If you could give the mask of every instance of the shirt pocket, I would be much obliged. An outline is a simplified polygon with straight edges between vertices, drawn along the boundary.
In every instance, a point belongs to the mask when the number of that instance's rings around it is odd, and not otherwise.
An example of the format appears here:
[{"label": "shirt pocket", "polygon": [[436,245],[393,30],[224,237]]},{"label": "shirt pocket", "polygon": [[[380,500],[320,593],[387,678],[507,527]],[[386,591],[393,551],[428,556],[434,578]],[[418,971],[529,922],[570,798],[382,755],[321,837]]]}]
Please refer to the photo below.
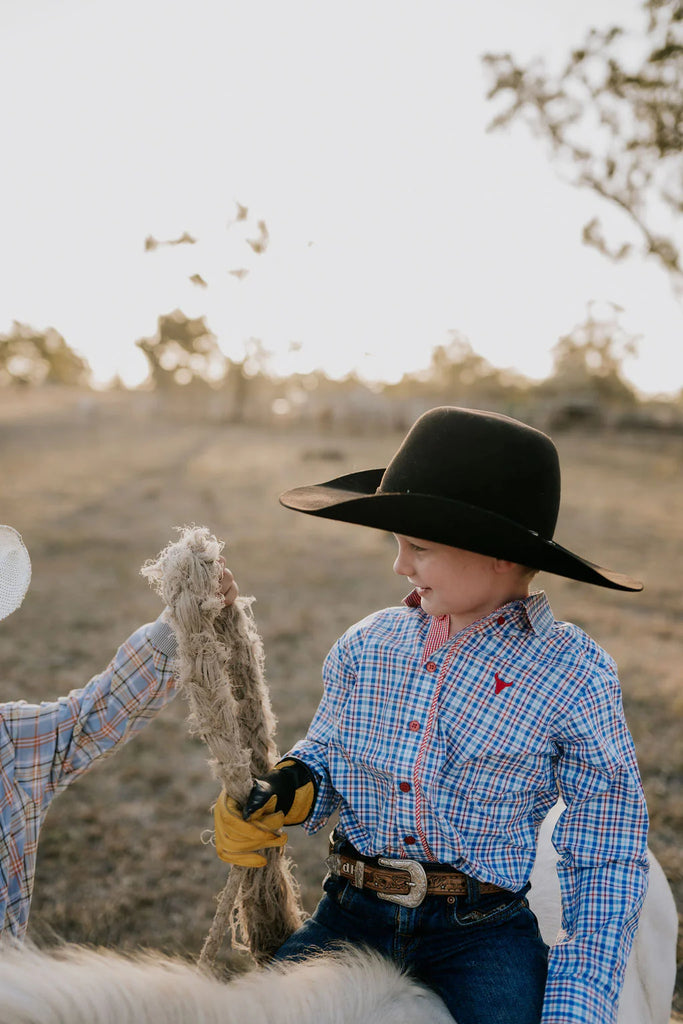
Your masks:
[{"label": "shirt pocket", "polygon": [[532,752],[503,754],[489,752],[480,757],[468,759],[452,766],[453,780],[460,796],[464,798],[468,794],[484,804],[490,800],[503,801],[507,799],[515,799],[521,794],[543,791],[554,787],[554,759],[547,753]]},{"label": "shirt pocket", "polygon": [[523,845],[527,842],[535,807],[554,802],[557,791],[554,770],[555,759],[550,751],[498,753],[490,750],[478,757],[449,762],[442,775],[441,783],[435,793],[435,799],[442,814],[448,817],[455,813],[460,820],[477,822],[477,828],[481,828],[487,819],[497,831],[506,832],[513,841]]}]

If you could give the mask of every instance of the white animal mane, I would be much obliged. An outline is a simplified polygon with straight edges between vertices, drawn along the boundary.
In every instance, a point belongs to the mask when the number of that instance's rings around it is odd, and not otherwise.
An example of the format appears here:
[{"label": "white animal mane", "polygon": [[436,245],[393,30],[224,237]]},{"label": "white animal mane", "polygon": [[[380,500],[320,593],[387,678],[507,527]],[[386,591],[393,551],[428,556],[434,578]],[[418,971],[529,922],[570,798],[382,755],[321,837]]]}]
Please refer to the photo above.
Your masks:
[{"label": "white animal mane", "polygon": [[0,1024],[230,1024],[423,1024],[452,1024],[452,1019],[437,996],[408,978],[377,953],[351,949],[306,960],[302,963],[255,970],[226,983],[207,975],[193,965],[152,953],[127,956],[108,950],[94,950],[79,946],[67,946],[48,951],[14,945],[4,948],[0,957]]}]

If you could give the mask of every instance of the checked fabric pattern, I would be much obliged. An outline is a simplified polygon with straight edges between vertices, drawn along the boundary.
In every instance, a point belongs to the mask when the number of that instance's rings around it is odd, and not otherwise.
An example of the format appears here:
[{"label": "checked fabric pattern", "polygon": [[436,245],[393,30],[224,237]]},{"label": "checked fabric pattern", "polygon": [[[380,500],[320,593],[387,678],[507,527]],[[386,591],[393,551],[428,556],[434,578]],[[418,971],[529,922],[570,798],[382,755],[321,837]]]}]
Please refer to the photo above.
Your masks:
[{"label": "checked fabric pattern", "polygon": [[340,830],[361,853],[449,863],[480,880],[518,891],[527,883],[533,864],[538,826],[560,795],[568,806],[554,830],[563,903],[563,932],[551,951],[543,1021],[549,1024],[612,1024],[647,881],[647,813],[632,742],[624,718],[615,662],[579,627],[555,620],[544,593],[509,603],[448,639],[448,620],[427,616],[414,593],[399,607],[376,612],[349,629],[333,647],[324,664],[324,694],[306,737],[290,750],[319,776],[318,800],[304,828],[315,833],[338,807]]},{"label": "checked fabric pattern", "polygon": [[56,701],[35,705],[22,701],[0,704],[0,930],[21,939],[25,935],[33,887],[39,831],[52,799],[92,765],[94,759],[108,755],[138,732],[175,694],[171,662],[175,652],[175,637],[167,623],[160,620],[137,630],[119,649],[109,667],[83,687]]}]

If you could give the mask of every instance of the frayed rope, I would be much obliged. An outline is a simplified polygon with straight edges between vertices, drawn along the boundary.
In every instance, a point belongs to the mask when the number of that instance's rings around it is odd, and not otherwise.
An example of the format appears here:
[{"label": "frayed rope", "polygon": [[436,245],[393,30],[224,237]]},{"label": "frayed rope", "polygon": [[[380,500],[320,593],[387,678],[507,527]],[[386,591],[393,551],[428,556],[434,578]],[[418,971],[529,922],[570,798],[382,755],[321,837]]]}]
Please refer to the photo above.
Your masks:
[{"label": "frayed rope", "polygon": [[[214,776],[239,805],[245,802],[254,777],[266,773],[279,758],[274,739],[276,725],[264,676],[263,645],[250,608],[254,598],[239,598],[227,609],[218,593],[222,570],[219,557],[224,545],[204,527],[184,527],[178,541],[170,543],[155,560],[149,561],[140,570],[166,602],[178,644],[176,675],[178,688],[190,704],[189,730],[203,739],[213,756],[209,763]],[[246,945],[257,963],[264,963],[303,921],[299,890],[292,873],[292,863],[278,848],[265,851],[267,863],[263,868],[232,867],[225,887],[218,897],[218,907],[199,959],[200,965],[213,965],[224,937],[229,931],[233,945]]]}]

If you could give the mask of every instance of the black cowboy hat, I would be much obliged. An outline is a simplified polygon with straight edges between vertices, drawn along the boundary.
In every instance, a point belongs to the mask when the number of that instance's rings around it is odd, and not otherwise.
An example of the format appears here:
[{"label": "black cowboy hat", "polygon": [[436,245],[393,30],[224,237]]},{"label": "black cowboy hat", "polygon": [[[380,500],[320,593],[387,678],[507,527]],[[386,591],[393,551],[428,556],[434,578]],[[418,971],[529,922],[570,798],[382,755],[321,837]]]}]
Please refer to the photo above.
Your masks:
[{"label": "black cowboy hat", "polygon": [[386,469],[374,469],[348,474],[323,483],[295,488],[280,495],[283,506],[320,517],[363,525],[510,560],[538,570],[613,589],[632,591],[642,590],[641,582],[588,561],[553,541],[560,496],[560,471],[557,450],[549,437],[538,430],[502,414],[452,407],[437,407],[425,413],[416,421]]}]

